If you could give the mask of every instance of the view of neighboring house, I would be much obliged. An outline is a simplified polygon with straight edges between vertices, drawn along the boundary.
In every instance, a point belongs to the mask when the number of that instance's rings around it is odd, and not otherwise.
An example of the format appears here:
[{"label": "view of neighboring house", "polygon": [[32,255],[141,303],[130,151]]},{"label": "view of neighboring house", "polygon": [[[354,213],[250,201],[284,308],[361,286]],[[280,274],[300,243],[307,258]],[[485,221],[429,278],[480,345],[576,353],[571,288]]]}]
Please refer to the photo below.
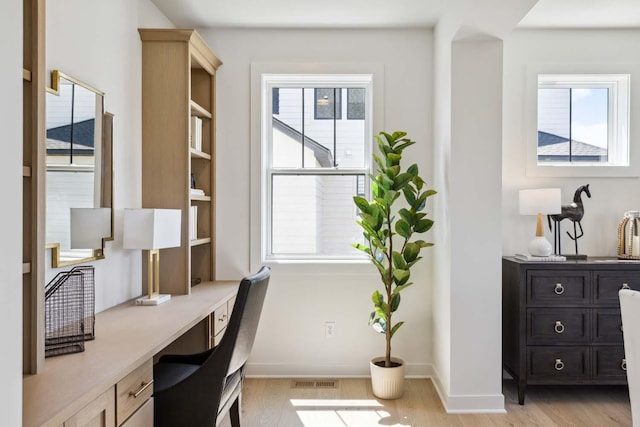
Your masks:
[{"label": "view of neighboring house", "polygon": [[[357,254],[356,250],[351,247],[351,243],[362,240],[361,233],[355,221],[357,213],[352,197],[357,194],[363,195],[365,187],[365,174],[323,175],[321,170],[333,170],[361,168],[365,165],[365,143],[369,143],[365,128],[364,103],[364,88],[294,88],[282,87],[273,90],[272,115],[272,143],[271,164],[273,168],[273,182],[271,222],[272,226],[271,253],[276,254],[320,255],[325,254]],[[299,175],[277,173],[283,170],[314,170],[319,173]]]}]

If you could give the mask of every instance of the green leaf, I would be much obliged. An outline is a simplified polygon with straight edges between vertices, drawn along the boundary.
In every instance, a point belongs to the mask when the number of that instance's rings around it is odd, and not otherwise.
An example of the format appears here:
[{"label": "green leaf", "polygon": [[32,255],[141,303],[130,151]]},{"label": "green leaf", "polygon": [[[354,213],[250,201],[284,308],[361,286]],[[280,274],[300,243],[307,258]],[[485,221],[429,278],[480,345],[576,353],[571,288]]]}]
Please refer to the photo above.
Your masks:
[{"label": "green leaf", "polygon": [[414,206],[416,201],[416,197],[414,193],[413,194],[413,189],[409,187],[404,187],[402,190],[404,195],[407,202],[410,206]]},{"label": "green leaf", "polygon": [[432,227],[434,223],[432,220],[426,218],[418,221],[414,228],[414,231],[418,233],[423,233],[427,231]]},{"label": "green leaf", "polygon": [[422,211],[424,208],[426,204],[426,199],[429,195],[425,192],[419,195],[414,203],[412,203],[412,208],[417,212]]},{"label": "green leaf", "polygon": [[394,151],[397,153],[402,153],[403,150],[408,147],[416,143],[415,141],[404,140],[407,141],[403,143],[398,145],[394,146]]},{"label": "green leaf", "polygon": [[386,168],[385,173],[390,179],[393,179],[399,174],[400,170],[400,166],[398,165],[394,166],[392,166],[388,168]]},{"label": "green leaf", "polygon": [[405,283],[406,283],[410,276],[410,272],[408,270],[400,269],[395,269],[393,273],[393,276],[395,283],[399,286]]},{"label": "green leaf", "polygon": [[395,226],[395,230],[397,234],[407,239],[411,236],[412,232],[411,233],[411,228],[407,221],[403,219],[401,219],[396,222]]},{"label": "green leaf", "polygon": [[370,255],[371,255],[371,251],[370,248],[362,244],[358,243],[352,243],[352,247],[353,247],[357,249]]},{"label": "green leaf", "polygon": [[393,251],[392,256],[392,260],[395,268],[404,269],[405,269],[406,265],[406,263],[403,257],[399,252],[395,251]]},{"label": "green leaf", "polygon": [[398,295],[398,297],[401,291],[414,284],[412,283],[414,282],[409,282],[402,285],[398,286],[395,287],[392,293],[392,295]]},{"label": "green leaf", "polygon": [[388,166],[393,166],[399,164],[399,163],[401,160],[402,156],[399,154],[394,153],[390,153],[388,154],[387,155],[387,159],[389,163],[388,162]]},{"label": "green leaf", "polygon": [[405,137],[407,134],[407,132],[401,131],[394,131],[391,137],[393,140],[393,142]]},{"label": "green leaf", "polygon": [[413,242],[417,244],[422,248],[434,246],[434,244],[429,242],[425,242],[424,240],[416,240],[418,241]]},{"label": "green leaf", "polygon": [[372,294],[372,300],[374,304],[375,307],[379,307],[383,304],[384,300],[384,299],[381,293],[377,290]]},{"label": "green leaf", "polygon": [[375,310],[376,315],[378,319],[384,320],[386,323],[387,317],[386,311],[379,307],[376,307]]},{"label": "green leaf", "polygon": [[353,198],[354,202],[360,211],[366,213],[370,213],[371,208],[369,203],[367,199],[358,196],[354,196]]},{"label": "green leaf", "polygon": [[410,182],[412,178],[411,174],[407,173],[403,173],[394,178],[393,183],[393,189],[397,190],[401,190]]},{"label": "green leaf", "polygon": [[380,197],[381,195],[380,187],[379,186],[375,180],[372,180],[371,183],[371,187],[373,196],[376,197]]},{"label": "green leaf", "polygon": [[375,311],[374,311],[372,312],[371,312],[368,323],[370,326],[374,323],[375,317]]},{"label": "green leaf", "polygon": [[414,177],[418,175],[419,173],[417,164],[413,164],[407,169],[407,173],[409,173]]},{"label": "green leaf", "polygon": [[401,322],[396,323],[392,328],[391,332],[390,334],[392,338],[393,336],[397,331],[397,330],[405,323],[401,321]]},{"label": "green leaf", "polygon": [[395,294],[392,296],[391,303],[391,311],[394,312],[397,310],[400,304],[401,298],[400,299],[400,294]]},{"label": "green leaf", "polygon": [[411,242],[406,244],[404,250],[403,254],[404,258],[407,262],[410,262],[416,259],[419,254],[420,250],[420,245],[419,245],[415,243]]}]

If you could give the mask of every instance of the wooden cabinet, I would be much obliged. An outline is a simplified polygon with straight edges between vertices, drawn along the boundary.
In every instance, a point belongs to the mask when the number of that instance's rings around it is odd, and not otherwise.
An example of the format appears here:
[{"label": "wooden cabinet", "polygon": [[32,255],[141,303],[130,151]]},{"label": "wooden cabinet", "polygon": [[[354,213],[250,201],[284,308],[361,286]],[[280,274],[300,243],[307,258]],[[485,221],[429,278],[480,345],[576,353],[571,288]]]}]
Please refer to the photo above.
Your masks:
[{"label": "wooden cabinet", "polygon": [[[191,283],[214,280],[215,274],[215,165],[215,73],[221,62],[210,50],[194,30],[152,29],[139,29],[142,42],[142,207],[180,209],[182,213],[181,247],[163,250],[160,266],[160,293],[179,294],[190,294]],[[201,126],[198,131],[192,130],[192,117],[197,117]],[[194,182],[197,189],[202,190],[202,194],[194,194],[189,190]],[[199,134],[199,143],[193,142]]]},{"label": "wooden cabinet", "polygon": [[590,259],[586,261],[571,261],[559,263],[542,263],[519,261],[507,256],[502,262],[503,286],[503,328],[503,366],[518,382],[519,403],[523,405],[526,386],[532,384],[626,384],[626,371],[618,293],[621,288],[640,289],[640,264],[620,263],[613,259]]},{"label": "wooden cabinet", "polygon": [[64,422],[64,427],[111,427],[115,425],[115,411],[114,388],[112,387]]},{"label": "wooden cabinet", "polygon": [[116,420],[118,427],[122,424],[144,405],[151,396],[153,391],[153,363],[151,359],[130,373],[123,379],[116,384]]}]

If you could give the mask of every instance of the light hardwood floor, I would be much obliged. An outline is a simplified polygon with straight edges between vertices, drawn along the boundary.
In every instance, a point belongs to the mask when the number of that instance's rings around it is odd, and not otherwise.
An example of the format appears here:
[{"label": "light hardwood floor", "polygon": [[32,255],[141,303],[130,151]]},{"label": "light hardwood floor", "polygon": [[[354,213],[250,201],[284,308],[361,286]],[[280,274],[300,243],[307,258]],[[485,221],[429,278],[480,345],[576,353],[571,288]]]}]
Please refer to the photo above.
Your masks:
[{"label": "light hardwood floor", "polygon": [[[503,387],[506,403],[507,414],[481,414],[447,415],[430,380],[407,380],[404,398],[394,401],[375,400],[371,392],[371,387],[368,379],[340,379],[336,389],[297,389],[291,387],[292,379],[246,379],[243,391],[243,427],[356,427],[392,426],[432,427],[437,426],[468,426],[472,427],[495,426],[591,426],[596,427],[619,426],[631,426],[631,414],[627,391],[625,386],[531,387],[527,392],[525,406],[518,405],[515,383],[505,379]],[[221,427],[231,427],[227,418]]]}]

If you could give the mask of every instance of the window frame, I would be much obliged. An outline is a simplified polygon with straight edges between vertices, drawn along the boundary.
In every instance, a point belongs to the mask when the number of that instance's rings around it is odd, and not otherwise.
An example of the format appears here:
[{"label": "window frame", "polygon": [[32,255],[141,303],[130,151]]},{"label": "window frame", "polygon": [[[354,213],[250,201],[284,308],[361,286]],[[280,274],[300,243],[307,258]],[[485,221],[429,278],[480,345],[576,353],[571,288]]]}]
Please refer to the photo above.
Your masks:
[{"label": "window frame", "polygon": [[[636,64],[606,64],[542,63],[526,65],[525,118],[525,128],[526,176],[537,177],[636,177],[640,176],[640,150],[633,147],[632,138],[634,134],[630,114],[636,107],[638,96],[631,92],[631,75],[640,75],[640,67]],[[626,155],[626,161],[619,161],[620,157],[612,158],[610,150],[608,162],[604,163],[586,162],[575,162],[571,164],[564,162],[558,162],[538,164],[538,78],[543,75],[564,75],[567,81],[571,80],[570,76],[579,77],[578,81],[602,84],[605,81],[612,81],[611,76],[623,76],[627,78],[626,96],[619,97],[616,108],[617,119],[626,120],[626,130],[620,130],[617,123],[615,127],[619,138],[617,142],[610,141],[609,150],[612,144],[616,144],[614,156]],[[626,147],[620,148],[619,142],[626,143]],[[609,133],[615,130],[609,129]]]},{"label": "window frame", "polygon": [[[361,253],[335,255],[297,254],[272,254],[272,187],[273,177],[278,175],[297,176],[316,176],[320,175],[333,176],[353,176],[364,175],[366,189],[370,188],[368,175],[372,172],[373,128],[374,115],[373,104],[373,95],[374,87],[372,74],[343,74],[327,73],[323,74],[263,74],[261,80],[261,94],[264,101],[260,112],[261,128],[261,148],[262,156],[261,169],[263,197],[260,210],[261,214],[260,228],[261,232],[261,262],[340,261],[363,261],[367,258]],[[365,88],[365,111],[364,164],[362,168],[341,168],[337,166],[332,167],[312,168],[302,166],[298,168],[284,167],[272,167],[272,136],[271,127],[272,107],[273,103],[271,98],[275,87],[282,88],[286,87],[297,88]],[[314,120],[325,120],[316,118],[316,112],[314,106]],[[314,90],[314,103],[315,105],[317,91]],[[341,120],[340,118],[326,120]]]}]

